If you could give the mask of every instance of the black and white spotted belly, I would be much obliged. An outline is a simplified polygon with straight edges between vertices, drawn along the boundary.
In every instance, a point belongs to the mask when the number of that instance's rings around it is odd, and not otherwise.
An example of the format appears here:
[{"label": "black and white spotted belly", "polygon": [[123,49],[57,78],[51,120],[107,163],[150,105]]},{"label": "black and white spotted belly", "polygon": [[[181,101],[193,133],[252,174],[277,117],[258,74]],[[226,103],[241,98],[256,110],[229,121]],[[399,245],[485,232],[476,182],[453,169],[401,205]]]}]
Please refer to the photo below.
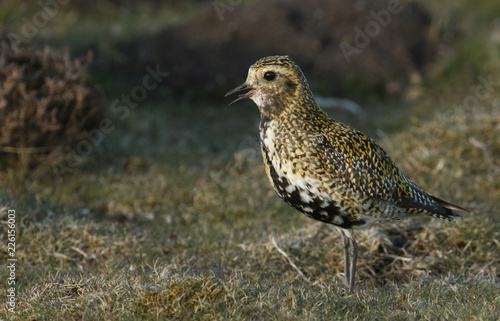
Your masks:
[{"label": "black and white spotted belly", "polygon": [[[261,123],[261,143],[263,158],[266,168],[266,172],[276,192],[284,201],[304,214],[316,220],[348,229],[356,226],[361,227],[367,222],[356,215],[352,215],[349,210],[349,197],[333,198],[332,194],[335,188],[328,182],[323,181],[329,176],[325,173],[315,177],[309,177],[306,173],[315,172],[310,170],[317,165],[311,155],[306,155],[300,146],[293,146],[298,142],[283,133],[273,120],[268,123]],[[308,164],[306,168],[302,168],[304,164]]]},{"label": "black and white spotted belly", "polygon": [[273,152],[270,152],[266,144],[262,144],[262,150],[267,173],[274,188],[279,197],[283,199],[286,203],[295,208],[304,214],[316,220],[323,222],[332,224],[347,229],[351,228],[358,225],[363,225],[366,223],[362,220],[350,220],[348,214],[342,210],[340,206],[326,195],[321,195],[316,187],[307,182],[303,179],[296,180],[292,183],[283,172],[282,169],[277,167],[278,163],[272,161]]},{"label": "black and white spotted belly", "polygon": [[272,184],[279,197],[283,199],[286,203],[295,208],[304,214],[316,220],[327,223],[333,224],[340,227],[348,229],[356,225],[363,225],[364,221],[353,221],[348,219],[348,215],[342,211],[339,206],[332,201],[328,201],[324,198],[319,197],[307,189],[304,189],[295,184],[290,183],[285,176],[279,176],[276,170],[272,165],[268,163]]}]

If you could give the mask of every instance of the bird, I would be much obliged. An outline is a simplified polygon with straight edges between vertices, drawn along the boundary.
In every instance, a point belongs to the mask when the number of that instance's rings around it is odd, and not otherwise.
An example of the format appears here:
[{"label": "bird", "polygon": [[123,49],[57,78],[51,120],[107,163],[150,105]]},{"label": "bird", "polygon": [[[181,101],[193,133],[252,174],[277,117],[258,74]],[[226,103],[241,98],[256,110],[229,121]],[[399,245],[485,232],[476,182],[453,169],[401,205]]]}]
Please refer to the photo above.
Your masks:
[{"label": "bird", "polygon": [[257,106],[260,113],[259,129],[261,150],[267,176],[277,195],[293,208],[315,220],[336,226],[341,235],[344,258],[344,283],[347,292],[352,293],[354,289],[358,247],[351,231],[422,214],[450,221],[470,211],[429,194],[412,181],[399,169],[388,155],[373,139],[348,125],[333,119],[317,105],[306,78],[298,65],[286,55],[263,57],[250,66],[246,80],[243,84],[226,93],[225,97],[237,93],[241,93],[231,104],[249,97]]}]

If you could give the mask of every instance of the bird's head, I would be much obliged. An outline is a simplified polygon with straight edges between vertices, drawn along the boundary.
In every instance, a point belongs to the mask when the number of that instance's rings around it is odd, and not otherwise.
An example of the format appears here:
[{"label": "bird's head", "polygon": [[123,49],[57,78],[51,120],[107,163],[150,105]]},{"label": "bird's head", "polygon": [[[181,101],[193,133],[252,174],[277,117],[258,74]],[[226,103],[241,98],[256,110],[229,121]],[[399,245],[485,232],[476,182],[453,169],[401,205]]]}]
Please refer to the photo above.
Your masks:
[{"label": "bird's head", "polygon": [[248,90],[246,93],[240,94],[238,98],[231,103],[247,98],[252,99],[258,106],[262,114],[272,113],[277,114],[287,108],[292,108],[297,102],[298,97],[308,97],[312,99],[312,94],[307,83],[307,81],[299,67],[287,56],[270,56],[261,59],[250,66],[246,82],[230,91],[225,95],[227,96],[237,92]]}]

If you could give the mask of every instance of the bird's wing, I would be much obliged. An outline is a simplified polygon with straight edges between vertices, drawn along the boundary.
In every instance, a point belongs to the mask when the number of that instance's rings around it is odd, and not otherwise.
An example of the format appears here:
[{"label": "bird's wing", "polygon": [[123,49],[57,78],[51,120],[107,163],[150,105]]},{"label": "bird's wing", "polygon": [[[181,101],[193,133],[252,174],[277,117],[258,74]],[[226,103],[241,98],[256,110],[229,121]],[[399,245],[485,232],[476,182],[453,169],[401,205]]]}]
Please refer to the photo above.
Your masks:
[{"label": "bird's wing", "polygon": [[384,150],[371,139],[362,133],[345,125],[340,123],[336,124],[337,128],[333,131],[323,132],[317,150],[325,170],[336,180],[345,185],[347,189],[364,197],[377,198],[383,200],[392,202],[410,195],[410,187],[407,180]]},{"label": "bird's wing", "polygon": [[372,199],[391,203],[405,210],[409,213],[434,215],[441,218],[450,219],[454,216],[461,216],[457,211],[468,211],[464,209],[430,195],[406,177],[382,148],[371,139],[362,133],[344,124],[335,122],[336,127],[334,131],[323,132],[318,145],[317,151],[326,172],[335,177],[337,182],[343,184],[351,193],[355,193],[361,199]]}]

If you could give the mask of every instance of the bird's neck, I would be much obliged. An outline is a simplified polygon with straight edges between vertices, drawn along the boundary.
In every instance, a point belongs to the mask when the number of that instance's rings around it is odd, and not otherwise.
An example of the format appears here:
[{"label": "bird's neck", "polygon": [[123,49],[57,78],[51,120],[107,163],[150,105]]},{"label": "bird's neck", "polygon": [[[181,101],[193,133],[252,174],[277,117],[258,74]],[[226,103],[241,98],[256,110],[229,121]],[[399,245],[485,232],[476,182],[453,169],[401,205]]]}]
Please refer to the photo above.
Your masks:
[{"label": "bird's neck", "polygon": [[280,95],[266,100],[262,99],[255,101],[259,108],[261,119],[261,128],[266,127],[271,121],[284,122],[289,121],[291,117],[300,119],[309,114],[315,114],[324,113],[316,103],[313,95],[309,88],[298,89],[293,95]]},{"label": "bird's neck", "polygon": [[[260,129],[261,135],[265,135],[268,129],[270,129],[274,132],[284,134],[288,131],[295,134],[299,132],[320,130],[323,124],[329,123],[329,116],[313,100],[306,103],[302,102],[293,105],[289,108],[283,109],[278,113],[261,112],[261,116]],[[264,110],[268,111],[269,109]]]}]

